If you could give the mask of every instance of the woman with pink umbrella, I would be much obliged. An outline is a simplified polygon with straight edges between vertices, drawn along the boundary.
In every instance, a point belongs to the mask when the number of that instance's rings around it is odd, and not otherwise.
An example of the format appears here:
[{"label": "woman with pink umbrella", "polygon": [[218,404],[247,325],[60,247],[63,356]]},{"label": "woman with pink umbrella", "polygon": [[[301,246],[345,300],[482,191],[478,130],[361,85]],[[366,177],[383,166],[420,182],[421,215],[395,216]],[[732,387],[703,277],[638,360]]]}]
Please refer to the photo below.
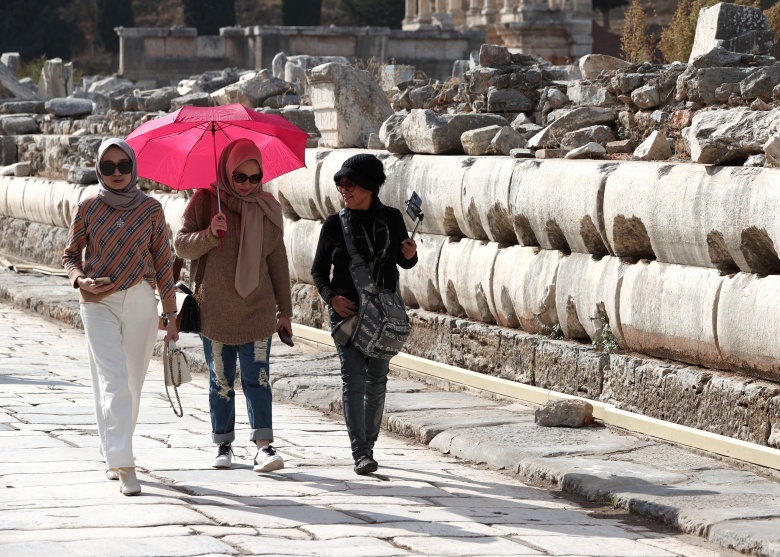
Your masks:
[{"label": "woman with pink umbrella", "polygon": [[194,260],[205,257],[205,270],[199,287],[201,328],[201,337],[209,370],[209,399],[213,441],[217,446],[211,465],[216,468],[230,468],[233,455],[232,444],[235,438],[235,376],[240,362],[241,384],[245,395],[251,431],[248,439],[257,446],[253,469],[257,472],[270,472],[284,467],[284,461],[273,448],[272,397],[269,376],[269,359],[272,334],[277,331],[290,337],[292,306],[287,256],[282,234],[283,220],[281,207],[271,194],[263,191],[263,155],[255,143],[248,139],[239,139],[229,143],[222,151],[217,167],[217,178],[210,188],[197,190],[186,207],[181,226],[173,244],[179,257]]}]

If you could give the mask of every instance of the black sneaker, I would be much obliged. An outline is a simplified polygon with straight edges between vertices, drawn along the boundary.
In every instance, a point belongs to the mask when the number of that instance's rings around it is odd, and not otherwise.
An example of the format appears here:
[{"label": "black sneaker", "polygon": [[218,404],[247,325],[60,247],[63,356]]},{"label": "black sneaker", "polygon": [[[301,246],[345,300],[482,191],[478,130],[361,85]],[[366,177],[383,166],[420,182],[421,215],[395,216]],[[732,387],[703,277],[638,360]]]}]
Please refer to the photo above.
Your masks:
[{"label": "black sneaker", "polygon": [[378,468],[378,463],[370,456],[363,456],[358,459],[354,467],[355,473],[359,475],[365,475],[371,473],[376,472]]},{"label": "black sneaker", "polygon": [[230,468],[233,454],[231,443],[223,443],[218,444],[215,454],[211,462],[212,467],[220,469],[226,468]]}]

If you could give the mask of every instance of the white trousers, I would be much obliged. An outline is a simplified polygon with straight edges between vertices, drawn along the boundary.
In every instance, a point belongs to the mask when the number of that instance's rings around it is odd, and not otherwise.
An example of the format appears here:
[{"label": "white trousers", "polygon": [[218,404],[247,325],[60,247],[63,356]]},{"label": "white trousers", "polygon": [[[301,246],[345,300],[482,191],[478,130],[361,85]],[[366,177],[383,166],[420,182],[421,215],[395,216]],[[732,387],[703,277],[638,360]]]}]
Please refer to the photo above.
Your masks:
[{"label": "white trousers", "polygon": [[132,438],[138,415],[142,388],[157,336],[157,305],[154,291],[147,281],[143,280],[128,290],[115,292],[98,302],[81,303],[80,308],[85,330],[101,452],[105,457],[108,468],[135,467],[132,445]]}]

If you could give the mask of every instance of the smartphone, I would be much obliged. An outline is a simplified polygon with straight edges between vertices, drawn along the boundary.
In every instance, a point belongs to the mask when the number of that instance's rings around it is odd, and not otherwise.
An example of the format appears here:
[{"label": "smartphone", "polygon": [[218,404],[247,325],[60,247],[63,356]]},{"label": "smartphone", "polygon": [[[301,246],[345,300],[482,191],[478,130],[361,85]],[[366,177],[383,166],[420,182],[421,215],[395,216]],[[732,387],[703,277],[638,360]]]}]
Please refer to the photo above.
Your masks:
[{"label": "smartphone", "polygon": [[103,285],[108,284],[112,282],[111,277],[100,277],[93,279],[94,283],[101,285]]},{"label": "smartphone", "polygon": [[416,192],[412,192],[410,199],[406,201],[406,211],[413,222],[421,218],[422,214],[421,206],[422,204],[422,200]]},{"label": "smartphone", "polygon": [[285,344],[289,346],[294,346],[294,343],[291,336],[290,337],[284,329],[280,329],[278,332],[279,339]]}]

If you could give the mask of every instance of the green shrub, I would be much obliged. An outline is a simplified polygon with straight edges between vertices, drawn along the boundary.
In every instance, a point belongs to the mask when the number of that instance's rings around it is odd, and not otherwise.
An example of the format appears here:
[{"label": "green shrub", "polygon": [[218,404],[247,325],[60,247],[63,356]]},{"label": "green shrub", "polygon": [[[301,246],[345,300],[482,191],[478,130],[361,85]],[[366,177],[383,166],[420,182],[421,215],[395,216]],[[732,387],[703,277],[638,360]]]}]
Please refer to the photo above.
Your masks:
[{"label": "green shrub", "polygon": [[625,22],[621,39],[621,49],[626,60],[635,63],[644,63],[652,60],[652,49],[646,23],[646,18],[644,9],[640,0],[632,0],[625,15]]}]

